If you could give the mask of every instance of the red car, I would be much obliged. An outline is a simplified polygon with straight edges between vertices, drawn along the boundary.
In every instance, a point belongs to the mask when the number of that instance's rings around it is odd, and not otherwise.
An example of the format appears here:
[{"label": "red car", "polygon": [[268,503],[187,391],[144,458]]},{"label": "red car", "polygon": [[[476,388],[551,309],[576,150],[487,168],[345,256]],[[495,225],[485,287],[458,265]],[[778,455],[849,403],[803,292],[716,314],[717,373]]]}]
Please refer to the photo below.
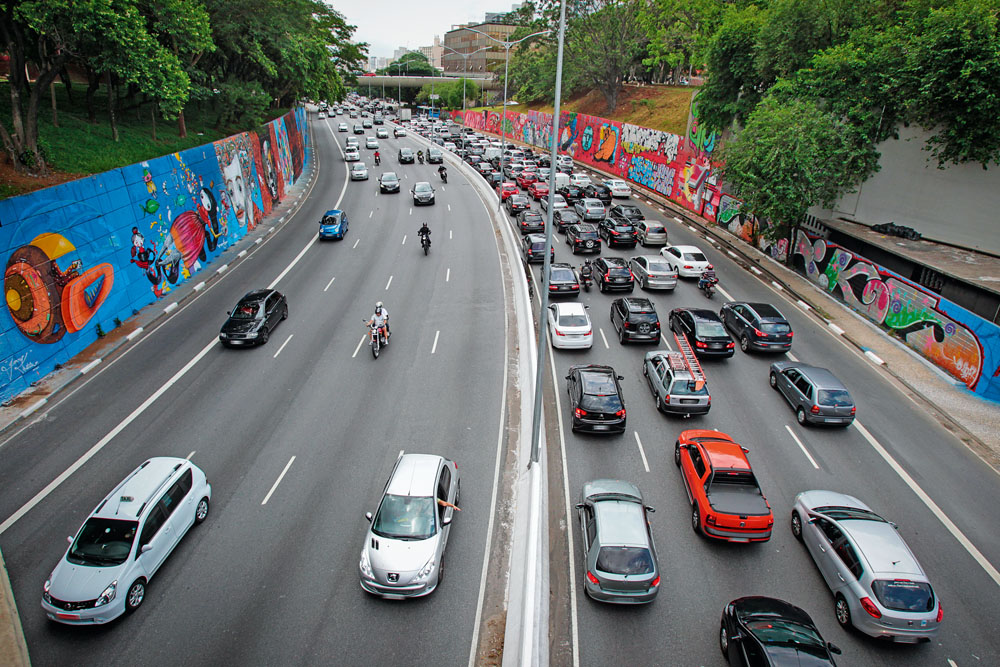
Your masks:
[{"label": "red car", "polygon": [[527,171],[523,171],[516,178],[517,182],[521,187],[526,188],[537,180],[537,175],[535,172]]},{"label": "red car", "polygon": [[547,184],[541,181],[535,181],[528,185],[527,192],[537,201],[544,197],[548,197],[549,193],[549,189]]},{"label": "red car", "polygon": [[503,182],[495,188],[502,202],[507,200],[511,196],[515,194],[519,194],[519,190],[516,184],[511,182]]},{"label": "red car", "polygon": [[773,525],[773,513],[758,484],[746,455],[749,450],[738,444],[728,434],[712,430],[684,430],[675,444],[674,460],[680,471],[691,507],[691,526],[696,533],[731,542],[761,542],[770,539]]}]

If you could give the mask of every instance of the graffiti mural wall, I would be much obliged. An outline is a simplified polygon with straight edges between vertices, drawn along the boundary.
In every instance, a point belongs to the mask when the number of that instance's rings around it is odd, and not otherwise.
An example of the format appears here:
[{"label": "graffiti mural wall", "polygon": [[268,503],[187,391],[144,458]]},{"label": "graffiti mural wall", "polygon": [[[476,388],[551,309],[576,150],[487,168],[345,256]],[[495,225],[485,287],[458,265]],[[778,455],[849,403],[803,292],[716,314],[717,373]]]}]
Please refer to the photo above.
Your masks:
[{"label": "graffiti mural wall", "polygon": [[1000,327],[973,314],[961,307],[877,264],[834,243],[799,231],[793,251],[795,257],[802,259],[807,277],[821,288],[840,299],[850,307],[899,337],[909,346],[965,384],[969,389],[990,400],[1000,401]]},{"label": "graffiti mural wall", "polygon": [[0,400],[10,399],[90,345],[98,336],[98,327],[106,332],[195,275],[258,224],[302,173],[308,142],[305,110],[298,108],[254,131],[244,132],[210,144],[139,163],[0,202],[0,251],[4,268],[5,307],[0,315]]}]

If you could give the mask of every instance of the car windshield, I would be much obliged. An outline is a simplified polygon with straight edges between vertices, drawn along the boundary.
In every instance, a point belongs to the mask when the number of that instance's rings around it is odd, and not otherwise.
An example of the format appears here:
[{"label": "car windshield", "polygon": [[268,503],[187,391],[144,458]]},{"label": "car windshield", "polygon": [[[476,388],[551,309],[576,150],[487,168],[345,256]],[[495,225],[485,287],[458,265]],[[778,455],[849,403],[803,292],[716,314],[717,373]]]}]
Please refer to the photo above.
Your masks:
[{"label": "car windshield", "polygon": [[335,216],[328,216],[324,217],[320,224],[325,225],[335,225],[339,224],[339,218]]},{"label": "car windshield", "polygon": [[930,585],[924,582],[916,582],[905,580],[874,580],[872,584],[872,590],[879,602],[886,608],[899,611],[918,612],[929,612],[934,610],[935,606],[934,596]]},{"label": "car windshield", "polygon": [[433,536],[436,532],[434,499],[430,497],[417,497],[386,494],[372,523],[372,532],[382,537],[409,540],[422,540]]},{"label": "car windshield", "polygon": [[675,380],[671,386],[669,392],[671,395],[694,396],[707,396],[709,393],[706,386],[703,382],[701,388],[697,389],[697,383],[693,380]]},{"label": "car windshield", "polygon": [[700,262],[707,261],[707,258],[700,252],[683,252],[683,259],[687,261],[695,261]]},{"label": "car windshield", "polygon": [[431,188],[429,184],[425,183],[419,183],[414,186],[414,191],[420,193],[425,192],[430,192]]},{"label": "car windshield", "polygon": [[556,268],[554,267],[550,269],[550,282],[574,282],[576,279],[572,270],[565,268]]},{"label": "car windshield", "polygon": [[811,654],[818,657],[826,657],[827,653],[825,643],[814,628],[778,618],[750,619],[746,624],[747,629],[763,644],[770,647],[788,647]]},{"label": "car windshield", "polygon": [[367,168],[366,167],[364,163],[358,163],[353,166],[353,170],[356,171],[363,171]]},{"label": "car windshield", "polygon": [[588,322],[587,316],[583,314],[569,314],[565,315],[561,315],[558,320],[559,326],[570,327],[576,327],[587,326]]},{"label": "car windshield", "polygon": [[617,546],[616,547],[609,546],[600,548],[597,560],[596,567],[599,571],[619,575],[632,575],[651,574],[654,570],[653,558],[648,548],[639,547]]},{"label": "car windshield", "polygon": [[761,322],[760,329],[766,333],[781,334],[787,333],[791,331],[790,327],[787,323],[779,322]]},{"label": "car windshield", "polygon": [[261,304],[258,302],[240,302],[234,310],[231,316],[233,319],[242,320],[253,320],[258,316],[261,310]]},{"label": "car windshield", "polygon": [[822,390],[818,390],[817,403],[821,405],[839,407],[849,407],[853,405],[850,395],[846,390]]},{"label": "car windshield", "polygon": [[713,321],[700,320],[696,322],[696,332],[698,336],[709,337],[727,337],[728,335],[724,327],[721,322]]},{"label": "car windshield", "polygon": [[91,517],[86,522],[67,553],[67,560],[73,564],[98,567],[122,564],[128,559],[137,530],[137,521],[132,521]]},{"label": "car windshield", "polygon": [[405,148],[400,150],[400,154],[406,156],[412,155],[412,151],[407,148]]},{"label": "car windshield", "polygon": [[386,173],[382,175],[382,179],[383,183],[394,182],[398,181],[398,177],[393,173]]}]

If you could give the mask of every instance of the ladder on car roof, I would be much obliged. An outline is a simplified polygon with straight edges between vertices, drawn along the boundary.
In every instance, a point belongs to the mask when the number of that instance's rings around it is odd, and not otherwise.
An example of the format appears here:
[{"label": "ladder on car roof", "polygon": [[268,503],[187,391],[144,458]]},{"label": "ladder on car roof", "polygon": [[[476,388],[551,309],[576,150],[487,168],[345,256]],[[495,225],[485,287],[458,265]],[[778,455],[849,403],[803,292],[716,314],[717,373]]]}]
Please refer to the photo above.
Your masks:
[{"label": "ladder on car roof", "polygon": [[686,335],[673,333],[679,352],[675,357],[672,353],[670,356],[672,369],[682,370],[673,365],[676,363],[682,363],[683,367],[687,369],[695,380],[698,390],[706,382],[706,378],[699,361],[688,341]]}]

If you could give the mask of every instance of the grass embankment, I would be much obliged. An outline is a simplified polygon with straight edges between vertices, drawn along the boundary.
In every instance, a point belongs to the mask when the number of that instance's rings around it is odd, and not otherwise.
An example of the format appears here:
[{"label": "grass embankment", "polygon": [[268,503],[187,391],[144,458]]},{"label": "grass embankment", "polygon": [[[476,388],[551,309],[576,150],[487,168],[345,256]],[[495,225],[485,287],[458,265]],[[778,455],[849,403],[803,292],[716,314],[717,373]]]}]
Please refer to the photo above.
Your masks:
[{"label": "grass embankment", "polygon": [[[617,107],[613,113],[608,113],[604,96],[595,90],[573,96],[562,101],[562,110],[597,116],[617,121],[665,131],[683,136],[687,130],[688,112],[692,95],[698,89],[687,86],[624,86],[620,92]],[[526,111],[531,110],[553,113],[553,105],[541,103],[508,106],[508,110]],[[486,109],[499,112],[503,109],[501,105],[486,107],[477,107],[478,112]]]},{"label": "grass embankment", "polygon": [[[71,101],[64,86],[60,83],[56,88],[58,127],[53,124],[50,95],[44,97],[38,120],[39,136],[53,172],[49,177],[39,178],[18,173],[5,159],[0,158],[0,199],[22,194],[70,180],[183,150],[222,138],[251,127],[216,129],[217,111],[207,104],[200,108],[192,104],[186,111],[187,137],[181,139],[177,122],[156,118],[156,140],[153,139],[153,123],[150,103],[117,110],[119,142],[113,141],[104,87],[95,92],[96,124],[89,123],[85,98],[86,86],[74,83]],[[10,96],[8,82],[0,82],[0,119],[11,119]],[[287,108],[267,113],[269,118],[284,114]]]}]

